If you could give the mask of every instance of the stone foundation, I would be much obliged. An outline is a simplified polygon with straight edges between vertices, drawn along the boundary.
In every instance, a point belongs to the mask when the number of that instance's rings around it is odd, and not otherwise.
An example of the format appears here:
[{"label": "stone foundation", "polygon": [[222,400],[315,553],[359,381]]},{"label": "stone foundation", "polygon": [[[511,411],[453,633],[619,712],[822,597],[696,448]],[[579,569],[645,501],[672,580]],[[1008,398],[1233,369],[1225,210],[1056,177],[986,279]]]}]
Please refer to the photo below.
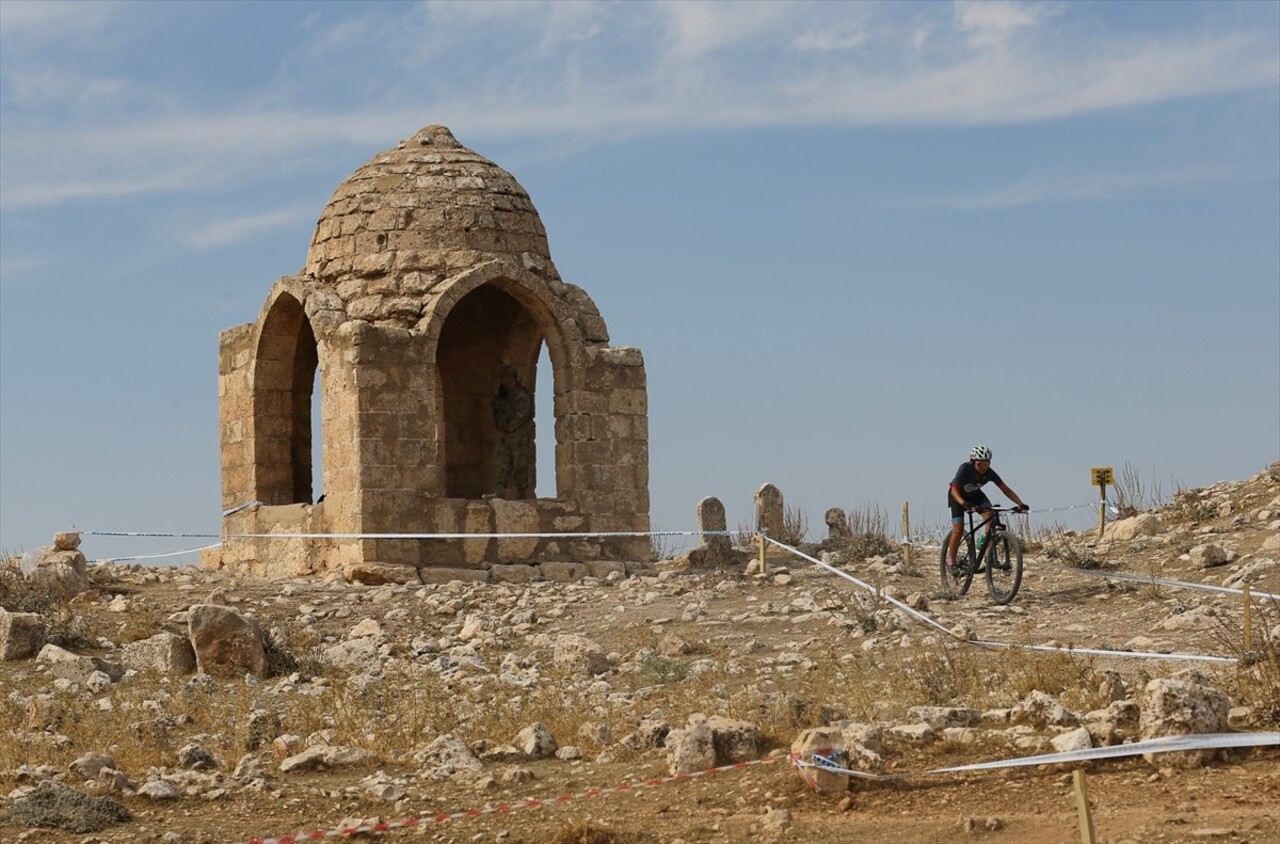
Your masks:
[{"label": "stone foundation", "polygon": [[[348,576],[360,573],[390,581],[400,579],[391,569],[462,569],[482,571],[495,565],[613,561],[642,561],[650,558],[650,545],[647,537],[534,537],[521,534],[585,533],[594,530],[636,530],[592,523],[602,521],[581,513],[576,503],[554,499],[504,500],[426,499],[422,500],[423,529],[405,532],[451,534],[513,533],[510,538],[336,539],[295,537],[290,534],[319,534],[335,532],[325,520],[326,501],[313,505],[256,506],[225,517],[223,545],[202,553],[202,569],[283,578],[342,572]],[[280,537],[241,537],[237,534],[276,534]]]}]

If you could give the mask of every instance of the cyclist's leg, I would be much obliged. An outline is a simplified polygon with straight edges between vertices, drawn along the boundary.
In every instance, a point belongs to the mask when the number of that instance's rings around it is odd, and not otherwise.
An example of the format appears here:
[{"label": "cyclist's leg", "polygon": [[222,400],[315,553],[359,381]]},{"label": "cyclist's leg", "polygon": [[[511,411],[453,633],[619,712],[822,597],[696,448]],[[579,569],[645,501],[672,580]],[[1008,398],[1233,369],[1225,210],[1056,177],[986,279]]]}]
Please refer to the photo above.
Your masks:
[{"label": "cyclist's leg", "polygon": [[948,499],[951,516],[951,531],[946,541],[948,545],[947,550],[947,560],[949,565],[954,565],[957,557],[958,550],[964,530],[964,508],[960,505],[948,493]]},{"label": "cyclist's leg", "polygon": [[[991,509],[993,505],[988,497],[983,492],[978,491],[975,496],[970,502],[970,506],[979,511],[983,520],[991,519],[993,513]],[[989,521],[984,528],[982,536],[983,541],[990,539],[993,529],[994,521]]]}]

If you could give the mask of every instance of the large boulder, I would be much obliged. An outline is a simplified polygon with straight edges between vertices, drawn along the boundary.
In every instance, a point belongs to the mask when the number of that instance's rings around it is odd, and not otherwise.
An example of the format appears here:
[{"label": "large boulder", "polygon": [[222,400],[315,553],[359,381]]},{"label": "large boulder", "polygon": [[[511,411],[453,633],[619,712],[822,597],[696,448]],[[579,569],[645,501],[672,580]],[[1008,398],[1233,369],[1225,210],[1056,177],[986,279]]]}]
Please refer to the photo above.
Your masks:
[{"label": "large boulder", "polygon": [[1143,513],[1135,516],[1117,521],[1107,525],[1104,529],[1104,539],[1115,541],[1130,541],[1143,536],[1155,536],[1164,529],[1164,524],[1158,516],[1148,513]]},{"label": "large boulder", "polygon": [[1032,692],[1013,709],[1012,718],[1016,723],[1025,723],[1040,729],[1052,727],[1075,727],[1079,725],[1079,718],[1064,706],[1054,696],[1039,690]]},{"label": "large boulder", "polygon": [[554,644],[553,659],[554,664],[579,675],[592,676],[602,674],[609,670],[609,661],[601,646],[589,638],[574,634],[565,634],[557,637]]},{"label": "large boulder", "polygon": [[265,676],[267,670],[263,631],[256,621],[231,607],[211,604],[196,604],[188,610],[188,627],[190,641],[194,650],[199,672],[213,676],[240,676],[247,673],[260,677]]},{"label": "large boulder", "polygon": [[559,748],[558,743],[551,731],[544,724],[537,722],[521,730],[514,740],[515,747],[530,758],[541,759],[554,757]]},{"label": "large boulder", "polygon": [[[1141,704],[1141,713],[1139,725],[1141,739],[1146,740],[1168,736],[1221,733],[1228,731],[1228,714],[1231,708],[1231,702],[1227,695],[1216,688],[1187,680],[1171,679],[1154,679],[1147,684]],[[1172,765],[1176,767],[1196,767],[1218,755],[1216,750],[1205,750],[1160,754],[1143,754],[1149,763]]]},{"label": "large boulder", "polygon": [[[793,742],[791,748],[791,758],[798,762],[812,762],[815,754],[829,758],[835,755],[844,755],[844,739],[841,728],[836,726],[826,726],[803,730]],[[798,767],[799,773],[808,785],[819,793],[834,794],[848,791],[851,780],[846,776],[820,769],[807,767]]]},{"label": "large boulder", "polygon": [[713,732],[704,714],[693,714],[683,729],[671,730],[666,739],[667,755],[671,774],[688,774],[707,770],[716,767],[716,757]]},{"label": "large boulder", "polygon": [[762,744],[762,735],[758,726],[749,722],[717,716],[712,716],[706,721],[711,730],[716,765],[724,765],[733,764],[758,758]]},{"label": "large boulder", "polygon": [[151,637],[124,645],[121,652],[121,661],[128,668],[143,671],[153,671],[167,675],[183,675],[193,673],[197,667],[195,653],[189,640],[169,632],[161,632]]},{"label": "large boulder", "polygon": [[45,627],[42,616],[35,613],[10,613],[0,608],[0,661],[10,661],[30,658],[35,655],[44,644]]}]

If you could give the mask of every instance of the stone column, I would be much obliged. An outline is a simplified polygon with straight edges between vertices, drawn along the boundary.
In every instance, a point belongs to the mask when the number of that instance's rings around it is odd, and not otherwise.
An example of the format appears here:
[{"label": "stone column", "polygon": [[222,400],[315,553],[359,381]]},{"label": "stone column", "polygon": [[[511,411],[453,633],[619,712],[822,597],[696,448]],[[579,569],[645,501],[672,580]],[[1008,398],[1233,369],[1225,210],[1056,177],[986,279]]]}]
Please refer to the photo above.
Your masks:
[{"label": "stone column", "polygon": [[768,535],[775,539],[781,539],[784,532],[784,501],[782,492],[773,483],[765,483],[755,492],[756,518],[757,528],[763,528]]},{"label": "stone column", "polygon": [[[727,522],[725,508],[722,502],[717,498],[708,495],[697,503],[697,526],[699,531],[727,531]],[[705,550],[708,561],[720,565],[727,561],[731,550],[730,538],[726,535],[704,536],[700,537],[700,547]]]},{"label": "stone column", "polygon": [[842,508],[834,507],[826,511],[824,519],[828,529],[828,542],[840,542],[850,539],[851,533],[846,513]]}]

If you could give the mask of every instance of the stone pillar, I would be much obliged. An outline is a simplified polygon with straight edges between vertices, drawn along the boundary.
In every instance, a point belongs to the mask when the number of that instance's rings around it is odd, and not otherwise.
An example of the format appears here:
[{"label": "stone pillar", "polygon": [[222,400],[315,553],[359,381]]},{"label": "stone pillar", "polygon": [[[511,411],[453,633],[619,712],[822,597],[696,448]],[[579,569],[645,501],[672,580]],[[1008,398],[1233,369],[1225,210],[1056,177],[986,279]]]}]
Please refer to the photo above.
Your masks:
[{"label": "stone pillar", "polygon": [[755,492],[756,518],[757,528],[763,528],[768,535],[775,539],[781,539],[784,533],[784,501],[782,492],[773,483],[765,483]]},{"label": "stone pillar", "polygon": [[[708,496],[699,501],[697,507],[697,526],[699,531],[727,531],[727,523],[725,507],[718,498]],[[731,541],[727,535],[705,536],[700,537],[700,544],[718,564],[728,557],[731,550]]]},{"label": "stone pillar", "polygon": [[[423,360],[424,348],[417,335],[406,329],[351,321],[341,328],[353,330],[353,379],[356,390],[354,408],[357,422],[356,463],[358,470],[358,530],[381,533],[426,533],[434,530],[424,495],[436,479],[435,406],[432,386],[433,368]],[[420,541],[412,539],[359,540],[362,561],[418,566],[421,562]]]},{"label": "stone pillar", "polygon": [[846,513],[842,508],[834,507],[827,510],[824,517],[828,530],[827,542],[842,542],[851,538],[851,533]]},{"label": "stone pillar", "polygon": [[253,324],[243,324],[221,332],[220,338],[218,386],[221,442],[222,508],[228,509],[254,501],[254,457],[251,450],[253,417],[252,408],[251,379],[253,355]]}]

